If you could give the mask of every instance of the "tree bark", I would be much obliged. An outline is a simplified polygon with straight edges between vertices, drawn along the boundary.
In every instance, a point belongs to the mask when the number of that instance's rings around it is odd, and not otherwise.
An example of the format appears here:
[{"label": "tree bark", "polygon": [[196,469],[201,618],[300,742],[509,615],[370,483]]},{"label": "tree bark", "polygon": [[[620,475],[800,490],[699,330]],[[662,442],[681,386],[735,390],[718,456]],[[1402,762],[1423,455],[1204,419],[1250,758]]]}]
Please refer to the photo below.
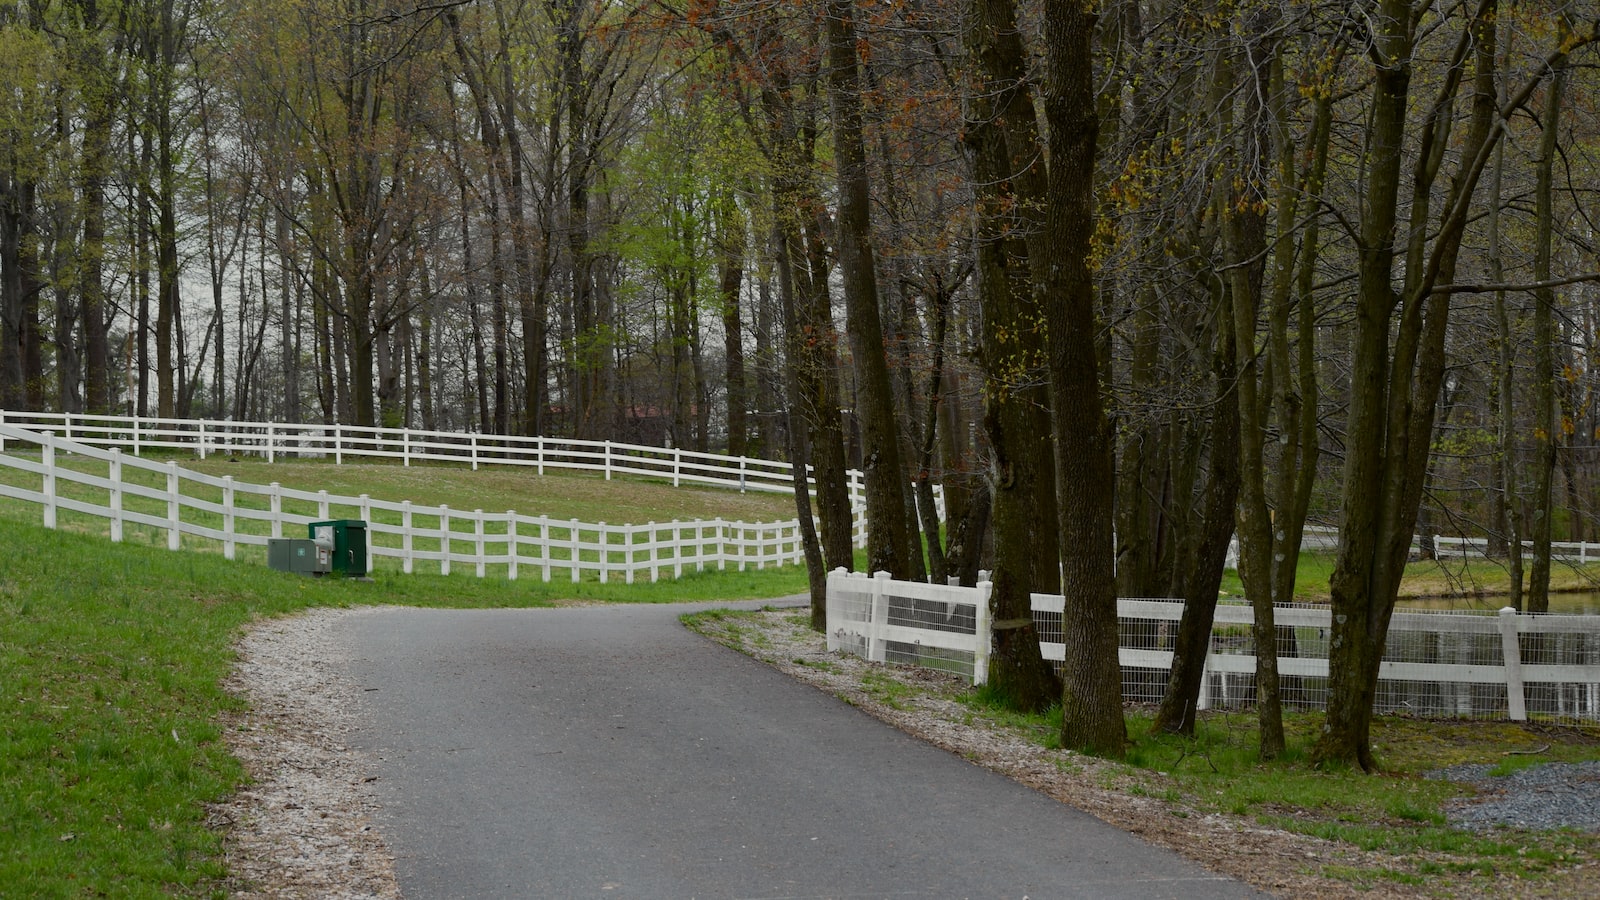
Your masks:
[{"label": "tree bark", "polygon": [[1193,558],[1179,563],[1192,574],[1183,580],[1184,609],[1173,644],[1173,658],[1167,685],[1151,728],[1184,735],[1194,735],[1198,703],[1226,556],[1235,525],[1235,511],[1240,485],[1240,438],[1239,403],[1231,396],[1237,379],[1236,354],[1228,291],[1216,289],[1216,318],[1219,323],[1213,356],[1214,402],[1209,435],[1209,468],[1199,526],[1200,536],[1193,546]]},{"label": "tree bark", "polygon": [[834,151],[839,194],[837,221],[837,249],[857,384],[857,420],[862,430],[869,572],[888,571],[896,579],[909,579],[919,568],[920,550],[906,521],[906,490],[909,473],[903,462],[881,320],[870,219],[870,183],[863,141],[863,105],[858,67],[858,39],[853,0],[830,0],[827,15],[829,91],[834,130]]},{"label": "tree bark", "polygon": [[1093,283],[1088,260],[1094,223],[1094,167],[1098,121],[1093,84],[1094,14],[1082,0],[1068,0],[1045,7],[1046,78],[1043,95],[1050,151],[1046,229],[1052,264],[1042,290],[1050,340],[1050,378],[1060,532],[1058,549],[1066,598],[1062,745],[1104,755],[1121,756],[1127,739],[1122,707],[1112,540],[1113,486],[1109,425],[1100,396]]},{"label": "tree bark", "polygon": [[1036,154],[1035,110],[1025,80],[1026,59],[1011,0],[968,0],[965,40],[974,80],[966,98],[965,131],[977,192],[975,237],[984,376],[984,426],[989,439],[995,560],[989,606],[995,644],[990,655],[988,681],[995,695],[1016,708],[1041,712],[1061,696],[1061,682],[1041,656],[1030,593],[1055,591],[1060,586],[1055,515],[1049,504],[1055,493],[1055,462],[1051,454],[1045,318],[1032,276],[1048,247],[1044,243],[1042,213],[1047,174]]},{"label": "tree bark", "polygon": [[[1532,525],[1533,558],[1529,579],[1527,612],[1548,613],[1556,456],[1562,428],[1557,416],[1553,318],[1556,292],[1550,286],[1535,290],[1533,319],[1534,461],[1533,520]],[[1542,133],[1539,157],[1535,166],[1535,244],[1534,279],[1538,283],[1551,279],[1551,251],[1554,216],[1552,184],[1567,67],[1556,66],[1546,90],[1545,110],[1541,120]]]},{"label": "tree bark", "polygon": [[[1477,182],[1503,132],[1495,128],[1494,39],[1496,0],[1482,0],[1459,43],[1438,98],[1421,132],[1416,161],[1406,285],[1397,297],[1393,284],[1399,186],[1401,179],[1416,11],[1401,0],[1384,0],[1375,20],[1373,107],[1369,130],[1369,187],[1360,226],[1361,250],[1358,284],[1340,550],[1330,582],[1334,620],[1330,644],[1330,675],[1327,715],[1312,757],[1321,764],[1341,762],[1374,769],[1369,730],[1380,662],[1420,503],[1443,373],[1450,293],[1436,288],[1451,285]],[[1476,46],[1476,76],[1470,131],[1458,148],[1460,164],[1449,189],[1439,228],[1429,247],[1423,199],[1443,160],[1451,109],[1468,50]],[[1520,106],[1536,85],[1530,81],[1509,103]],[[1563,45],[1550,60],[1558,63],[1572,45]]]}]

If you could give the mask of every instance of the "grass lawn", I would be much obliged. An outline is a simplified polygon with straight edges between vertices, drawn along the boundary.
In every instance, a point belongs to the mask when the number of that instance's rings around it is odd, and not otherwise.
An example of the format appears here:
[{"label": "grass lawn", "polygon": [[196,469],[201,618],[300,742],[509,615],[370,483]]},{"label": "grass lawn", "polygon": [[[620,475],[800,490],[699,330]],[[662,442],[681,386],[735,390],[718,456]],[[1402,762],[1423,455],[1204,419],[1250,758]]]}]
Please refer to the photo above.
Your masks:
[{"label": "grass lawn", "polygon": [[[1461,608],[1499,609],[1509,589],[1510,579],[1503,560],[1452,560],[1420,561],[1409,563],[1399,592],[1402,603],[1414,605],[1411,601],[1430,601],[1428,605]],[[1572,595],[1592,595],[1600,592],[1600,562],[1583,567],[1561,564],[1553,565],[1551,570],[1552,612],[1576,612],[1581,610],[1562,608],[1578,602]],[[1329,598],[1329,583],[1335,560],[1333,552],[1307,552],[1300,554],[1297,567],[1295,597],[1300,602],[1326,602]],[[1221,590],[1225,596],[1243,599],[1244,589],[1236,571],[1230,570],[1224,574]]]},{"label": "grass lawn", "polygon": [[[134,542],[113,545],[85,522],[53,532],[38,526],[38,508],[0,500],[0,753],[0,897],[147,897],[220,895],[223,874],[218,836],[204,826],[205,804],[235,791],[244,773],[220,742],[219,715],[240,705],[219,686],[233,663],[232,643],[243,627],[257,620],[310,607],[386,603],[449,607],[530,607],[570,598],[624,602],[653,602],[783,596],[807,589],[803,568],[710,572],[655,584],[543,583],[537,577],[517,580],[379,572],[374,583],[307,579],[267,570],[258,560],[226,561],[217,547],[176,553]],[[586,478],[550,477],[561,489],[525,485],[543,478],[494,479],[474,497],[501,499],[499,506],[572,503],[570,515],[583,515],[581,503],[606,503],[608,494],[627,495],[635,510],[659,509],[662,517],[703,515],[706,507],[747,502],[726,492],[676,503],[640,485]],[[344,485],[377,495],[374,485],[328,465],[260,468],[265,481]],[[461,470],[412,469],[390,473],[410,498],[453,497]],[[239,479],[256,478],[255,467],[238,463]]]}]

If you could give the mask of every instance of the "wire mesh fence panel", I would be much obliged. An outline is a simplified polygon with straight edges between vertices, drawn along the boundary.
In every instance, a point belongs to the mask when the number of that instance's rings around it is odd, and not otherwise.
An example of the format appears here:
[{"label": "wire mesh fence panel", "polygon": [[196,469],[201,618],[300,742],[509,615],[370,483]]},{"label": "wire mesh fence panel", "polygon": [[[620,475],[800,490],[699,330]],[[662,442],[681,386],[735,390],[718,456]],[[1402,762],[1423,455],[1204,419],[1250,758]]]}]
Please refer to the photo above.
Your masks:
[{"label": "wire mesh fence panel", "polygon": [[[1522,616],[1505,609],[1496,614],[1455,611],[1406,611],[1392,615],[1376,689],[1375,711],[1433,716],[1513,718],[1584,722],[1600,721],[1600,616]],[[864,656],[964,673],[970,658],[973,681],[983,681],[984,665],[974,658],[991,638],[979,609],[927,585],[918,586],[842,574],[830,580],[830,618],[858,622],[854,630],[829,628],[831,650],[849,635]],[[1157,703],[1166,691],[1185,604],[1175,600],[1120,599],[1118,632],[1123,698],[1129,703]],[[1333,611],[1328,606],[1288,604],[1274,607],[1272,640],[1278,663],[1280,696],[1288,709],[1320,709],[1327,703]],[[1252,607],[1241,603],[1218,603],[1213,612],[1198,708],[1242,708],[1256,701],[1257,644]],[[1032,594],[1032,608],[1042,656],[1059,667],[1064,657],[1064,600],[1060,595]],[[943,634],[965,636],[970,626],[977,632],[974,656],[959,642],[940,648]]]},{"label": "wire mesh fence panel", "polygon": [[912,666],[946,672],[970,680],[975,679],[974,659],[976,655],[971,651],[957,650],[889,640],[885,643],[884,658],[885,663]]}]

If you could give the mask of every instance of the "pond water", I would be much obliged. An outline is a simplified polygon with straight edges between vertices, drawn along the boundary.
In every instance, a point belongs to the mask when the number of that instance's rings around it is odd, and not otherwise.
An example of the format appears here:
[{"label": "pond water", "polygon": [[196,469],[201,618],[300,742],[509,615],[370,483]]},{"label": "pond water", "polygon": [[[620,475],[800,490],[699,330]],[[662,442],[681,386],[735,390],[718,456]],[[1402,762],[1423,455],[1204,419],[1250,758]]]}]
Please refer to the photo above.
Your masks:
[{"label": "pond water", "polygon": [[[1417,609],[1463,611],[1497,611],[1508,604],[1507,596],[1485,596],[1481,597],[1416,600],[1412,599],[1401,599],[1397,606],[1402,609]],[[1600,615],[1600,592],[1563,592],[1550,594],[1550,614]]]}]

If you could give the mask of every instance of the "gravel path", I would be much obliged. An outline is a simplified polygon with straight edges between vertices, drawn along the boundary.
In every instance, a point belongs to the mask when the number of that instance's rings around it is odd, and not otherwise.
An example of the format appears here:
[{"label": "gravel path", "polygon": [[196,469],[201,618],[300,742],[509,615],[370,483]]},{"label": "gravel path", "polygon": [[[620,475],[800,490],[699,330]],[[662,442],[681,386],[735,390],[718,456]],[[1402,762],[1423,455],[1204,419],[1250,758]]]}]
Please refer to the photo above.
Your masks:
[{"label": "gravel path", "polygon": [[1459,828],[1481,831],[1503,826],[1540,830],[1566,828],[1588,831],[1600,831],[1600,762],[1568,763],[1535,764],[1509,775],[1497,776],[1489,774],[1496,767],[1489,764],[1464,764],[1434,772],[1429,776],[1474,785],[1484,792],[1476,800],[1459,804],[1449,811],[1449,821]]}]

